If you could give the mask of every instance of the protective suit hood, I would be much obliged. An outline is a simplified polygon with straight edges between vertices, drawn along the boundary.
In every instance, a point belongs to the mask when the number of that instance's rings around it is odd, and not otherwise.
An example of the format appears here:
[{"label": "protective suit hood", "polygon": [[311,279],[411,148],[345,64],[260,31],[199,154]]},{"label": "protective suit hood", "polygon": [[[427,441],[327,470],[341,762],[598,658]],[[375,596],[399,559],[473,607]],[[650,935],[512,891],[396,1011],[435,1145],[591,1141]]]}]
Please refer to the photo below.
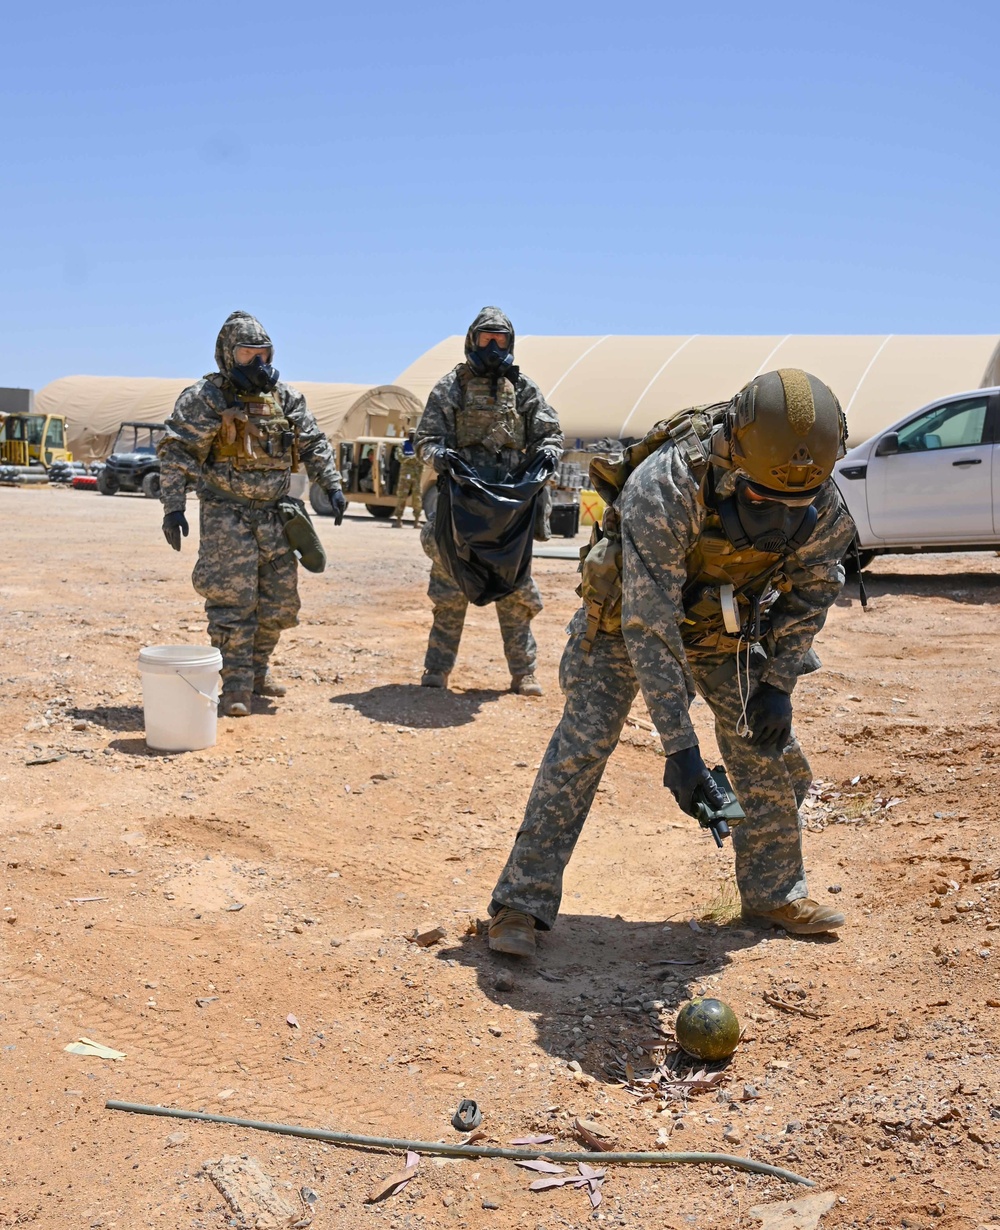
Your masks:
[{"label": "protective suit hood", "polygon": [[482,330],[508,333],[510,337],[509,351],[513,355],[515,336],[513,327],[509,318],[498,308],[494,306],[487,306],[481,309],[466,334],[464,351],[467,359],[476,348],[476,336]]},{"label": "protective suit hood", "polygon": [[235,350],[237,346],[270,347],[273,355],[273,344],[265,329],[257,319],[249,313],[241,311],[235,311],[229,315],[219,332],[215,349],[215,357],[218,370],[224,376],[231,376],[235,365]]}]

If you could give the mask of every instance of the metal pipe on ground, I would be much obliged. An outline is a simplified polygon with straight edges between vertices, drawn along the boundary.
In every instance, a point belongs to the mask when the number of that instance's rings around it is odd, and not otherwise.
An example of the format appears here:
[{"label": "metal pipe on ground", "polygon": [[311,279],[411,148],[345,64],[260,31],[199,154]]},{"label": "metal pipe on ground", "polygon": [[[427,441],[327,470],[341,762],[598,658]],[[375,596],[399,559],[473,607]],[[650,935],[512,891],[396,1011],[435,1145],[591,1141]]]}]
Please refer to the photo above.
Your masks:
[{"label": "metal pipe on ground", "polygon": [[748,1158],[718,1153],[684,1152],[607,1152],[532,1150],[419,1141],[396,1138],[367,1136],[323,1129],[253,1120],[215,1114],[114,1100],[108,1100],[105,1109],[155,1116],[214,1123],[304,1138],[337,1145],[403,1151],[408,1150],[451,1157],[496,1158],[515,1160],[537,1160],[542,1158],[556,1162],[586,1162],[592,1164],[616,1163],[661,1166],[677,1164],[704,1164],[726,1166],[781,1179],[809,1187],[816,1186],[813,1181],[790,1171]]},{"label": "metal pipe on ground", "polygon": [[35,469],[19,469],[15,467],[4,467],[0,472],[0,481],[5,485],[21,485],[44,484],[49,483],[49,477],[47,471]]}]

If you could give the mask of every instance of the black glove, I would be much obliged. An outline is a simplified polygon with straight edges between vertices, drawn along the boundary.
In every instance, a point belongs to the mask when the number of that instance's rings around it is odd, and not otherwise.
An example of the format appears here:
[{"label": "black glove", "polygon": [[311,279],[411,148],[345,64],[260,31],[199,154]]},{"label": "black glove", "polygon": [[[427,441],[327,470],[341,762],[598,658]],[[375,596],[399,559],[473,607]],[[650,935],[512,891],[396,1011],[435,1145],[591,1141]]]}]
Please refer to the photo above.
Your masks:
[{"label": "black glove", "polygon": [[346,498],[340,488],[331,488],[326,492],[332,506],[335,525],[339,526],[342,522],[347,506]]},{"label": "black glove", "polygon": [[186,538],[189,534],[189,526],[184,511],[167,512],[163,517],[162,529],[167,542],[175,551],[181,551],[181,534]]},{"label": "black glove", "polygon": [[449,473],[449,462],[453,455],[452,451],[443,447],[433,450],[429,458],[429,462],[437,474],[441,475]]},{"label": "black glove", "polygon": [[679,807],[688,815],[695,816],[694,803],[695,794],[700,789],[713,810],[721,810],[726,804],[726,800],[702,759],[699,747],[695,745],[667,755],[662,783],[672,792]]},{"label": "black glove", "polygon": [[751,732],[751,743],[763,749],[781,752],[788,743],[791,735],[792,713],[792,704],[790,695],[767,683],[761,683],[747,704],[747,722]]}]

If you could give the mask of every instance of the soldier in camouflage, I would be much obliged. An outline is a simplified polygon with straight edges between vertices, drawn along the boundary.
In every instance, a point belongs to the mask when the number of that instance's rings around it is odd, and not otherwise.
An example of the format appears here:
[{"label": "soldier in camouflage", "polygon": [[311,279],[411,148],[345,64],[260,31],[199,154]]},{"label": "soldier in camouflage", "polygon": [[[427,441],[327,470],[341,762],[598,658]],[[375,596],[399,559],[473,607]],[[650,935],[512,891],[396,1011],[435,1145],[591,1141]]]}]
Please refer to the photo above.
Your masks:
[{"label": "soldier in camouflage", "polygon": [[[538,386],[513,364],[514,330],[509,318],[495,307],[484,307],[469,328],[465,342],[466,359],[434,386],[416,431],[416,448],[421,459],[441,474],[447,470],[447,453],[455,453],[487,481],[502,481],[525,460],[547,451],[556,462],[561,456],[562,435],[555,411],[548,405]],[[422,686],[445,688],[457,656],[468,600],[444,565],[434,539],[433,524],[426,525],[420,539],[432,563],[428,592],[433,606],[433,623],[425,659]],[[537,647],[529,624],[543,607],[537,587],[529,572],[517,590],[495,603],[513,692],[538,697],[543,693],[535,674]]]},{"label": "soldier in camouflage", "polygon": [[687,707],[698,692],[712,711],[719,748],[746,819],[732,828],[736,873],[745,918],[797,934],[819,934],[843,925],[844,916],[807,897],[798,812],[811,781],[811,770],[791,727],[791,696],[798,676],[820,665],[811,646],[844,582],[843,558],[856,531],[830,476],[847,434],[837,398],[817,378],[793,368],[758,376],[731,403],[671,420],[663,442],[634,468],[604,522],[613,532],[588,555],[581,592],[588,597],[587,565],[600,546],[620,547],[620,591],[589,603],[573,617],[559,675],[566,707],[545,753],[512,851],[493,893],[489,947],[523,957],[534,952],[536,928],[551,929],[559,910],[564,872],[635,697],[640,688],[666,753],[664,780],[682,810],[693,816],[698,793],[714,808],[725,802],[701,757]]},{"label": "soldier in camouflage", "polygon": [[192,577],[196,591],[204,597],[211,641],[223,656],[221,714],[238,718],[249,714],[252,694],[281,697],[287,689],[273,678],[267,664],[282,631],[298,623],[297,560],[285,536],[277,503],[288,494],[291,473],[303,462],[312,481],[326,490],[338,519],[346,507],[332,450],[299,392],[281,381],[271,363],[274,345],[260,323],[246,312],[233,312],[218,334],[215,353],[217,369],[180,394],[159,447],[164,536],[177,552],[189,531],[185,510],[187,486],[194,485],[201,504],[199,556]]},{"label": "soldier in camouflage", "polygon": [[413,524],[415,528],[420,525],[423,511],[421,486],[423,473],[423,463],[416,454],[411,435],[402,446],[402,454],[396,489],[397,503],[394,511],[393,524],[394,528],[401,528],[407,501],[411,503],[413,511]]}]

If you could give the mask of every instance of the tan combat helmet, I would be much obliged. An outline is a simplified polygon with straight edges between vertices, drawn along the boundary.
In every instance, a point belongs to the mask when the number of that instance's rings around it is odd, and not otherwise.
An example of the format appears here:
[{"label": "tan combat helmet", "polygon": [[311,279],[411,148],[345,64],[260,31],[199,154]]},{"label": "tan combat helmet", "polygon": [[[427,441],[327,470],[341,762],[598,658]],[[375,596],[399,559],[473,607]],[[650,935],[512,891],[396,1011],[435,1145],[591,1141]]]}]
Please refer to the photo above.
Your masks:
[{"label": "tan combat helmet", "polygon": [[844,455],[847,433],[845,419],[837,397],[825,383],[801,369],[789,368],[765,373],[754,378],[736,397],[730,429],[732,465],[747,475],[753,488],[781,499],[800,497],[804,502],[814,497],[817,489],[831,475],[836,460]]}]

